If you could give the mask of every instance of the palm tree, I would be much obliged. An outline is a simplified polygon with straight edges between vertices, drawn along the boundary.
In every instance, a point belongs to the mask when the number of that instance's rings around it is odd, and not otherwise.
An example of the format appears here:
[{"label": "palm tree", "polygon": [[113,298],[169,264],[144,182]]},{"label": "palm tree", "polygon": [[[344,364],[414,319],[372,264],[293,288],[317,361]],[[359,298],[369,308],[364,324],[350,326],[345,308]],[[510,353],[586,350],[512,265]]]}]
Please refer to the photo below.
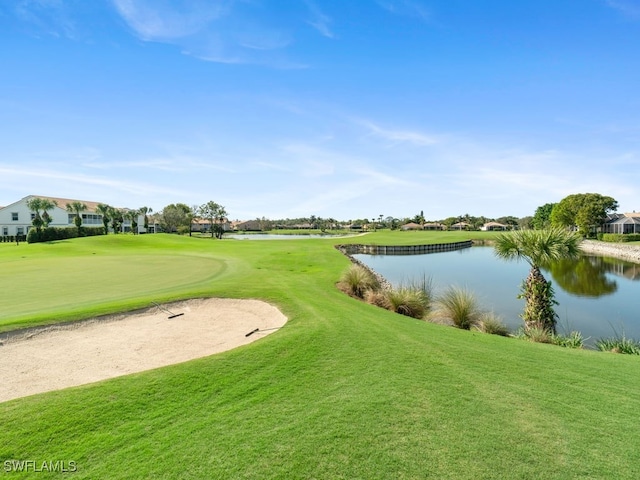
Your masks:
[{"label": "palm tree", "polygon": [[27,207],[34,213],[34,217],[31,224],[35,227],[38,232],[40,232],[43,224],[42,218],[40,214],[40,210],[42,209],[42,203],[43,199],[37,197],[31,197],[26,203]]},{"label": "palm tree", "polygon": [[224,233],[224,223],[228,214],[224,206],[219,205],[216,214],[216,222],[217,220],[216,229],[216,237],[221,240]]},{"label": "palm tree", "polygon": [[112,207],[108,206],[110,205],[100,203],[96,207],[96,211],[102,216],[102,220],[104,228],[104,232],[106,236],[108,234],[108,230],[110,218],[109,215]]},{"label": "palm tree", "polygon": [[140,214],[139,210],[127,210],[125,214],[126,220],[127,218],[130,222],[131,226],[131,231],[134,235],[137,234],[137,227],[138,225],[137,220]]},{"label": "palm tree", "polygon": [[[47,227],[51,221],[51,217],[48,213],[48,210],[52,210],[57,204],[57,202],[47,198],[33,197],[26,201],[27,207],[34,213],[34,217],[32,221],[32,224],[39,233],[42,227]],[[42,209],[42,214],[39,213]]]},{"label": "palm tree", "polygon": [[41,198],[41,207],[43,211],[42,215],[42,219],[43,227],[46,228],[48,227],[52,220],[52,218],[47,211],[55,209],[53,208],[57,206],[57,201],[45,198]]},{"label": "palm tree", "polygon": [[556,227],[542,230],[519,230],[501,234],[495,239],[494,252],[497,257],[507,260],[518,260],[523,259],[528,262],[531,268],[528,276],[522,284],[520,298],[525,298],[525,307],[521,316],[525,324],[525,329],[542,328],[556,334],[556,323],[557,315],[552,307],[557,303],[554,299],[554,294],[551,282],[546,280],[540,270],[540,266],[555,260],[575,258],[579,256],[581,238],[578,234]]},{"label": "palm tree", "polygon": [[66,204],[66,210],[71,213],[75,214],[74,222],[78,230],[78,234],[79,236],[81,231],[82,221],[81,212],[87,210],[87,206],[83,203],[78,201],[74,201],[74,202]]},{"label": "palm tree", "polygon": [[140,213],[140,214],[144,216],[144,222],[143,226],[146,233],[147,232],[148,234],[148,229],[149,223],[148,214],[150,214],[153,212],[152,208],[144,206],[139,209]]},{"label": "palm tree", "polygon": [[111,222],[111,226],[115,234],[119,233],[121,226],[123,222],[123,213],[120,209],[113,207],[109,207],[108,216]]}]

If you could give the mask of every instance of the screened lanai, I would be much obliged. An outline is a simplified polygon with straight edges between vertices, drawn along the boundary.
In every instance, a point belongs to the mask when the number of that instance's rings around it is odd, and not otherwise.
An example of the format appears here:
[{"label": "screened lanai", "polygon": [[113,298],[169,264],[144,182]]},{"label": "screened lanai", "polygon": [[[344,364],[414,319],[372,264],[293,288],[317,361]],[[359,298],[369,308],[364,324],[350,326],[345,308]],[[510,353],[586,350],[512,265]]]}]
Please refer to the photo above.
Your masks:
[{"label": "screened lanai", "polygon": [[615,220],[609,222],[605,224],[603,229],[604,233],[623,234],[631,234],[640,233],[640,216],[623,216]]}]

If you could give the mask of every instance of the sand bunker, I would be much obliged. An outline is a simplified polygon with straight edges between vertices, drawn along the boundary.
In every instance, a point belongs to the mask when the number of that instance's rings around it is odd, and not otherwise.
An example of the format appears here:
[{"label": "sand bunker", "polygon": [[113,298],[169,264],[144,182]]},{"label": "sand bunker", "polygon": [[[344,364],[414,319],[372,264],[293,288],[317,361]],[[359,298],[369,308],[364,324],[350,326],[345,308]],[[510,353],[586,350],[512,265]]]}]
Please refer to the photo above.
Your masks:
[{"label": "sand bunker", "polygon": [[222,352],[254,341],[276,331],[288,320],[277,308],[264,302],[255,300],[211,299],[200,299],[161,305],[170,312],[183,315],[170,318],[167,312],[155,306],[145,311],[76,323],[71,325],[56,327],[6,339],[0,348],[0,402],[29,395],[93,382],[177,363]]}]

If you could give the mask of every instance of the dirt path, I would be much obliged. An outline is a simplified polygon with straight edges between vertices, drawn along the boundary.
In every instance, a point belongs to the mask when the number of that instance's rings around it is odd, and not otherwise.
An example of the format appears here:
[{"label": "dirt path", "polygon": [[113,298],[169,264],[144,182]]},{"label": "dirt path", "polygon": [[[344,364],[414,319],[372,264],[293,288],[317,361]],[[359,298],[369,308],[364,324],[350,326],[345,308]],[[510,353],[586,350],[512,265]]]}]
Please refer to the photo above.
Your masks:
[{"label": "dirt path", "polygon": [[[247,344],[275,331],[286,323],[286,317],[274,306],[256,300],[201,299],[161,305],[172,313],[181,315],[170,319],[168,313],[156,307],[140,312],[57,327],[5,340],[0,349],[0,402],[29,395],[98,381],[135,372],[156,368],[214,354]],[[261,329],[247,337],[254,329]]]}]

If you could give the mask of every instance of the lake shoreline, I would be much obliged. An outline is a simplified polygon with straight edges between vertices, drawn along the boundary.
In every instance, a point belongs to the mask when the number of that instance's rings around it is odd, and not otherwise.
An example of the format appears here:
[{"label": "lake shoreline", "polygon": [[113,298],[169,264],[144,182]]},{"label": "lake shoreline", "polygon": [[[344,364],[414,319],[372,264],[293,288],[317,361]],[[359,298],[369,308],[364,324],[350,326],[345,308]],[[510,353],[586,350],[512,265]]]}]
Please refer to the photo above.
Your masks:
[{"label": "lake shoreline", "polygon": [[636,245],[630,245],[622,243],[612,243],[590,240],[583,240],[580,245],[581,249],[588,254],[595,254],[601,256],[608,256],[640,264],[640,246]]},{"label": "lake shoreline", "polygon": [[[580,245],[583,252],[587,254],[592,254],[600,256],[608,256],[640,264],[640,246],[621,243],[612,243],[590,240],[583,240]],[[370,271],[379,283],[382,289],[387,290],[392,289],[392,284],[382,275],[369,266],[354,257],[353,254],[358,253],[372,254],[367,250],[364,245],[348,245],[348,249],[346,245],[338,245],[335,247],[348,258],[351,262],[360,266]],[[486,242],[473,242],[473,245],[486,245]]]}]

